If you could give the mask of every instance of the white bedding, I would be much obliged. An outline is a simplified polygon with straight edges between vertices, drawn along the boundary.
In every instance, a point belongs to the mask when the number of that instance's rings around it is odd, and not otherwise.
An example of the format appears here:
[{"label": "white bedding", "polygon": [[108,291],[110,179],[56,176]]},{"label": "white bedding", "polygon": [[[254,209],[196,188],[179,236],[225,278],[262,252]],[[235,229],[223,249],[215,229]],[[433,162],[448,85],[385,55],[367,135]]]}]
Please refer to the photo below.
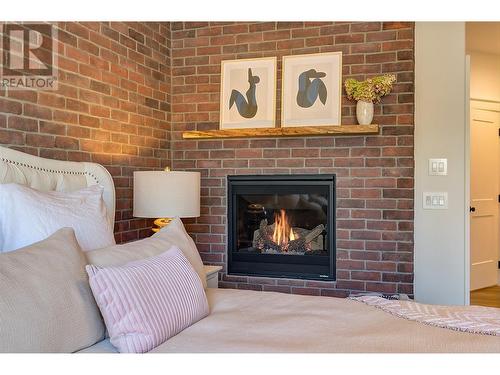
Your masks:
[{"label": "white bedding", "polygon": [[103,199],[103,187],[99,185],[94,185],[71,192],[50,191],[46,192],[15,183],[0,184],[0,252],[12,251],[45,239],[63,227],[69,227],[73,228],[80,247],[85,251],[106,247],[116,244],[113,232],[113,226],[109,224],[106,205]]},{"label": "white bedding", "polygon": [[[500,337],[466,333],[430,326],[396,317],[373,307],[351,300],[335,298],[293,295],[270,292],[257,292],[253,291],[209,288],[207,294],[211,309],[211,314],[180,333],[152,351],[158,353],[189,352],[262,352],[266,353],[287,352],[462,352],[500,352]],[[82,352],[110,352],[112,348],[101,342],[98,347],[86,349]]]}]

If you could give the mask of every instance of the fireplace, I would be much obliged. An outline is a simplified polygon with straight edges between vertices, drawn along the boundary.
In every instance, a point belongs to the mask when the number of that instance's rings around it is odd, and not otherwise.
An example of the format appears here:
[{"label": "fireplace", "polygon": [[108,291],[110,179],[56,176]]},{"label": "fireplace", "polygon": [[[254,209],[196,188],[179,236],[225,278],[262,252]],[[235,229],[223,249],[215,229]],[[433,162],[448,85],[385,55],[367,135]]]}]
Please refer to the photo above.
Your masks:
[{"label": "fireplace", "polygon": [[314,175],[228,176],[228,274],[322,280],[335,280],[335,175],[331,174]]}]

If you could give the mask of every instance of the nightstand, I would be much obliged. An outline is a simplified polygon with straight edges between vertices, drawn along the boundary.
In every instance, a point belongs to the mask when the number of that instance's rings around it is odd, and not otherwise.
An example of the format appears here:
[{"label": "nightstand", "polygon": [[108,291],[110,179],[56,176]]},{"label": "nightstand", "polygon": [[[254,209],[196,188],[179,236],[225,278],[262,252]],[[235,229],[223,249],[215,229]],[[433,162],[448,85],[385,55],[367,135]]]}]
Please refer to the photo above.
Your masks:
[{"label": "nightstand", "polygon": [[204,269],[206,274],[207,286],[210,288],[218,288],[218,274],[221,269],[222,271],[222,266],[221,266],[204,265]]}]

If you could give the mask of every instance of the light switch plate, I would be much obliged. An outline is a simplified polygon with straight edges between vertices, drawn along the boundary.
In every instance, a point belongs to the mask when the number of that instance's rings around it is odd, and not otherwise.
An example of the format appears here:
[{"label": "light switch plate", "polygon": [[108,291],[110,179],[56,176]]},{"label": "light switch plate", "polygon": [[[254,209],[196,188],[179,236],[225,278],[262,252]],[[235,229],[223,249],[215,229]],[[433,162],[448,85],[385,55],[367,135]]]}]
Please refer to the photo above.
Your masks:
[{"label": "light switch plate", "polygon": [[447,159],[445,158],[430,158],[429,161],[428,169],[429,175],[447,175]]},{"label": "light switch plate", "polygon": [[423,209],[448,209],[448,192],[423,192]]}]

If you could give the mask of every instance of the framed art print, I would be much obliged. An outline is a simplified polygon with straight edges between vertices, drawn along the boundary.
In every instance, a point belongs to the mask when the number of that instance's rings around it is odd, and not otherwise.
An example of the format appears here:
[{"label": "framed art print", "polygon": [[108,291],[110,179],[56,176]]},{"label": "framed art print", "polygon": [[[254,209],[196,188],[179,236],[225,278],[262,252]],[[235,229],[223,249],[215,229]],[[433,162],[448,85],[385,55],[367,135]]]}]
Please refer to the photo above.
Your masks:
[{"label": "framed art print", "polygon": [[341,125],[342,56],[341,52],[283,56],[282,98],[281,127]]},{"label": "framed art print", "polygon": [[221,61],[221,84],[220,107],[220,129],[268,128],[275,126],[276,99],[276,57],[265,58],[245,59],[225,61]]}]

